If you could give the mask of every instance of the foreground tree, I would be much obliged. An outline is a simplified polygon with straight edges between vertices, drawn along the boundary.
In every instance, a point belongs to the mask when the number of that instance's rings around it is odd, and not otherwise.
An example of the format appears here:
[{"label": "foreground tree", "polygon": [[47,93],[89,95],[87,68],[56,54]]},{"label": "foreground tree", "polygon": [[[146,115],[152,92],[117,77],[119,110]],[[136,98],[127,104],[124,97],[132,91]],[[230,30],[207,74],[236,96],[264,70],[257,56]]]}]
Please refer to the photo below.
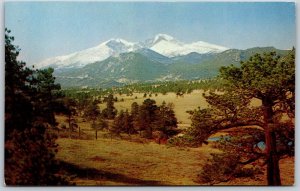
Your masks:
[{"label": "foreground tree", "polygon": [[19,53],[19,48],[12,44],[14,37],[10,36],[10,31],[5,29],[5,93],[5,118],[6,134],[6,139],[14,129],[23,130],[31,126],[31,125],[34,120],[33,110],[30,98],[32,93],[30,84],[32,83],[32,77],[33,71],[25,67],[25,63],[17,60]]},{"label": "foreground tree", "polygon": [[10,30],[5,30],[5,120],[5,181],[7,185],[51,185],[68,184],[57,175],[57,164],[54,157],[56,150],[55,138],[48,130],[56,124],[54,118],[55,92],[59,89],[59,85],[55,84],[52,74],[53,70],[49,69],[36,71],[25,67],[25,63],[17,60],[19,53],[19,49],[12,44],[14,38],[9,34]]},{"label": "foreground tree", "polygon": [[[199,109],[191,112],[193,124],[193,128],[200,138],[201,143],[205,141],[210,135],[222,130],[234,127],[240,127],[253,125],[262,130],[264,135],[264,139],[265,146],[264,153],[267,165],[267,175],[268,185],[281,185],[279,162],[280,157],[279,146],[289,144],[294,144],[294,129],[295,95],[295,51],[294,49],[286,56],[281,58],[273,52],[261,55],[257,54],[252,57],[247,61],[241,63],[241,67],[230,66],[221,68],[220,73],[220,77],[227,82],[227,89],[223,95],[212,93],[205,96],[212,108],[204,109]],[[250,107],[250,101],[254,98],[261,100],[261,106],[257,107]],[[256,144],[255,141],[252,145]]]},{"label": "foreground tree", "polygon": [[31,102],[35,105],[32,106],[35,108],[34,113],[35,111],[35,116],[40,116],[41,119],[48,119],[44,122],[48,122],[52,125],[56,125],[55,119],[54,112],[58,110],[58,104],[59,106],[58,98],[59,100],[62,96],[59,90],[61,89],[60,84],[56,84],[55,81],[55,77],[53,77],[54,68],[49,68],[41,70],[37,70],[35,76],[34,83],[32,84],[34,88],[34,92],[35,102]]}]

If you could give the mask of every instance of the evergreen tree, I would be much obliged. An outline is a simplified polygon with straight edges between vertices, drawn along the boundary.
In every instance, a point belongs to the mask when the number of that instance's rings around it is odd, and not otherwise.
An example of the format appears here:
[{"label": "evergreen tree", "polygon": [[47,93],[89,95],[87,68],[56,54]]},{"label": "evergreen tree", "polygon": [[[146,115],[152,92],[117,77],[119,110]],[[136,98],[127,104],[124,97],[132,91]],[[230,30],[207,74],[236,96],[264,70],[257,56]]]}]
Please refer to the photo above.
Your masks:
[{"label": "evergreen tree", "polygon": [[157,124],[158,122],[157,128],[158,126],[158,130],[162,131],[164,135],[169,136],[171,136],[177,134],[177,131],[173,128],[177,128],[177,118],[175,117],[175,113],[173,109],[174,107],[174,105],[170,103],[168,105],[164,100],[162,104],[159,108],[158,113],[158,120]]},{"label": "evergreen tree", "polygon": [[129,113],[127,109],[124,114],[124,124],[123,126],[124,132],[130,135],[136,133],[136,132],[133,126],[133,118]]},{"label": "evergreen tree", "polygon": [[139,112],[139,104],[138,106],[137,102],[133,102],[131,105],[131,116],[134,118],[136,118]]},{"label": "evergreen tree", "polygon": [[[295,88],[295,50],[292,50],[289,55],[281,58],[272,52],[261,55],[257,54],[252,57],[247,61],[241,63],[241,67],[230,66],[221,68],[220,72],[220,76],[227,84],[224,95],[220,95],[213,93],[205,96],[208,102],[213,107],[206,109],[199,109],[192,112],[193,129],[198,133],[201,142],[209,137],[208,136],[218,131],[234,127],[240,127],[254,125],[263,129],[264,137],[264,141],[266,148],[264,152],[267,165],[267,179],[269,185],[281,185],[279,166],[280,153],[279,152],[279,146],[286,142],[281,139],[287,139],[294,146],[294,136]],[[259,107],[249,106],[252,98],[260,99],[263,104]],[[286,113],[290,117],[286,120],[282,120]],[[251,145],[258,144],[254,142]]]},{"label": "evergreen tree", "polygon": [[35,116],[40,118],[41,119],[46,119],[46,121],[43,121],[52,125],[56,125],[55,119],[54,112],[57,111],[59,102],[56,100],[58,99],[62,96],[59,91],[60,89],[60,85],[55,83],[55,77],[53,77],[54,68],[47,68],[47,69],[39,70],[36,71],[36,77],[34,85],[34,97],[35,101],[31,103],[33,103],[34,110]]},{"label": "evergreen tree", "polygon": [[101,130],[106,129],[108,128],[108,124],[102,117],[98,117],[97,119],[92,122],[91,127],[91,128],[95,130],[95,138],[97,141],[98,135],[98,131]]},{"label": "evergreen tree", "polygon": [[108,119],[114,119],[117,113],[117,111],[115,107],[114,106],[114,99],[112,94],[109,94],[109,95],[106,100],[106,107],[103,111],[103,113],[102,111],[104,117]]},{"label": "evergreen tree", "polygon": [[6,29],[5,32],[5,173],[5,183],[8,185],[53,185],[66,184],[68,183],[56,175],[57,165],[54,157],[56,148],[55,137],[48,131],[48,127],[52,127],[56,124],[54,117],[55,108],[53,108],[55,99],[54,92],[59,89],[59,85],[54,83],[54,79],[52,75],[53,71],[52,69],[36,71],[25,67],[25,63],[17,60],[19,53],[19,48],[12,44],[14,38],[9,35],[10,31]]},{"label": "evergreen tree", "polygon": [[133,102],[131,106],[131,113],[132,123],[134,130],[139,132],[141,136],[141,132],[143,128],[141,128],[142,126],[141,122],[140,124],[139,105],[135,102]]},{"label": "evergreen tree", "polygon": [[153,130],[157,128],[157,117],[158,119],[157,112],[158,108],[156,104],[155,100],[150,99],[146,99],[140,107],[139,110],[139,124],[140,128],[138,129],[145,129],[147,138],[152,138],[152,134]]},{"label": "evergreen tree", "polygon": [[33,71],[25,67],[25,63],[17,60],[19,53],[19,48],[12,44],[14,37],[9,35],[10,31],[5,28],[5,116],[6,138],[15,130],[23,130],[31,127],[34,120],[33,107],[30,99],[32,95],[31,84],[33,80]]},{"label": "evergreen tree", "polygon": [[87,118],[89,120],[90,120],[94,122],[97,118],[99,118],[101,113],[100,110],[99,105],[98,107],[97,103],[93,102],[89,104],[88,105],[86,109],[85,108],[84,117]]},{"label": "evergreen tree", "polygon": [[121,136],[120,135],[121,133],[124,129],[124,112],[125,111],[121,110],[115,119],[114,119],[112,128],[110,130],[113,135]]},{"label": "evergreen tree", "polygon": [[76,118],[75,117],[77,114],[77,110],[76,108],[77,104],[75,100],[71,98],[64,98],[64,110],[61,112],[67,116],[66,122],[68,123],[69,135],[70,139],[73,131],[78,127]]},{"label": "evergreen tree", "polygon": [[[294,54],[295,50],[292,50],[290,54],[282,59],[273,52],[262,55],[257,54],[249,59],[249,60],[240,64],[243,65],[239,68],[232,67],[222,68],[220,72],[222,77],[229,82],[230,86],[252,98],[256,98],[262,100],[262,127],[265,133],[266,154],[267,166],[267,179],[269,185],[281,185],[281,181],[279,167],[279,157],[277,151],[276,130],[280,125],[278,120],[276,120],[276,116],[282,116],[283,113],[294,113],[295,83],[295,58]],[[286,110],[282,112],[281,108]]]}]

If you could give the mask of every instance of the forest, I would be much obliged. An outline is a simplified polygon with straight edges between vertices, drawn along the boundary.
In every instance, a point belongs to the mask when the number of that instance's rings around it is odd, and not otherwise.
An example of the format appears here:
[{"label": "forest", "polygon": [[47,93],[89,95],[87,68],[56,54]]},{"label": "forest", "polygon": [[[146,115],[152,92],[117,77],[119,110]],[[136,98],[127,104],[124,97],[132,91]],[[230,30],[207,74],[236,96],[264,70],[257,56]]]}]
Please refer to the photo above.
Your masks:
[{"label": "forest", "polygon": [[295,51],[294,47],[287,55],[280,56],[273,52],[266,52],[262,54],[255,54],[238,66],[221,67],[216,78],[197,80],[167,81],[129,84],[121,87],[101,88],[62,88],[55,80],[53,68],[39,69],[27,67],[25,62],[19,61],[20,48],[13,43],[14,38],[10,30],[6,29],[5,36],[5,185],[149,185],[273,185],[294,185],[295,119]]}]

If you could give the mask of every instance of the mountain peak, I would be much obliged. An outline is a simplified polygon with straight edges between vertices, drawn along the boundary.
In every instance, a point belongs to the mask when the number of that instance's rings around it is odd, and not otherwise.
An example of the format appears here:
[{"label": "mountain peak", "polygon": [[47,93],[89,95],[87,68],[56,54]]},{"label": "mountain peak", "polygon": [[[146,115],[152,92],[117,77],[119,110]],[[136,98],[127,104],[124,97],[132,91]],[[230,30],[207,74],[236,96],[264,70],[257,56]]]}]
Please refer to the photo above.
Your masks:
[{"label": "mountain peak", "polygon": [[157,34],[151,41],[151,39],[146,43],[150,49],[168,57],[173,57],[177,56],[186,55],[192,52],[196,52],[200,54],[212,53],[216,53],[224,51],[228,49],[228,48],[213,44],[202,41],[199,41],[191,43],[184,43],[177,40],[173,37],[169,35],[165,34]]},{"label": "mountain peak", "polygon": [[157,43],[157,42],[162,40],[171,41],[175,40],[174,37],[171,36],[166,34],[157,34],[154,38],[153,43]]},{"label": "mountain peak", "polygon": [[102,43],[103,44],[107,45],[116,44],[121,44],[129,46],[132,46],[136,43],[130,42],[129,41],[119,38],[113,38],[111,39],[110,39]]},{"label": "mountain peak", "polygon": [[[154,38],[146,40],[145,42],[141,42],[137,43],[128,41],[120,38],[113,38],[106,41],[102,43],[95,47],[72,53],[72,54],[50,58],[41,62],[36,65],[38,68],[51,66],[55,68],[78,67],[82,67],[88,64],[104,60],[112,56],[116,56],[122,53],[126,53],[138,50],[144,48],[149,49],[157,53],[162,55],[163,60],[165,60],[164,56],[169,58],[188,54],[194,52],[201,54],[212,53],[216,53],[221,52],[228,49],[228,48],[208,43],[201,41],[196,42],[187,44],[177,40],[173,37],[167,34],[159,33]],[[159,59],[161,58],[152,52],[151,55],[156,55]]]}]

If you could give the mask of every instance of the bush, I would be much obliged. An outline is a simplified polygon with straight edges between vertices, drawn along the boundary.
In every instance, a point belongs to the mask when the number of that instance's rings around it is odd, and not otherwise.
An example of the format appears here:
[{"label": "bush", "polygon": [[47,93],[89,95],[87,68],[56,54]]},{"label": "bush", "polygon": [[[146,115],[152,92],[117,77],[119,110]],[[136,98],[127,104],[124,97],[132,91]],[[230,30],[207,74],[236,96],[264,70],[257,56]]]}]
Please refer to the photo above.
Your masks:
[{"label": "bush", "polygon": [[57,161],[54,158],[57,151],[57,146],[54,141],[56,137],[52,134],[40,132],[45,130],[41,127],[37,128],[26,129],[24,132],[15,131],[11,133],[12,139],[5,142],[5,183],[8,185],[33,185],[38,186],[49,185],[68,185],[68,182],[63,178],[56,174],[58,167]]},{"label": "bush", "polygon": [[181,136],[176,136],[169,139],[168,138],[167,144],[170,146],[187,147],[198,147],[199,145],[194,139],[194,137],[188,135],[185,135]]},{"label": "bush", "polygon": [[208,163],[203,166],[202,170],[198,176],[198,180],[197,181],[201,183],[207,183],[212,185],[215,184],[222,182],[226,182],[234,178],[244,177],[248,177],[253,178],[256,176],[254,175],[262,172],[258,168],[252,167],[246,167],[248,168],[243,167],[243,165],[239,163],[240,159],[240,157],[236,155],[234,155],[227,153],[223,153],[221,154],[211,154],[213,158],[209,159],[208,158]]},{"label": "bush", "polygon": [[141,130],[141,137],[144,138],[151,139],[152,137],[153,139],[152,134],[151,132],[147,130],[143,130],[142,132]]}]

